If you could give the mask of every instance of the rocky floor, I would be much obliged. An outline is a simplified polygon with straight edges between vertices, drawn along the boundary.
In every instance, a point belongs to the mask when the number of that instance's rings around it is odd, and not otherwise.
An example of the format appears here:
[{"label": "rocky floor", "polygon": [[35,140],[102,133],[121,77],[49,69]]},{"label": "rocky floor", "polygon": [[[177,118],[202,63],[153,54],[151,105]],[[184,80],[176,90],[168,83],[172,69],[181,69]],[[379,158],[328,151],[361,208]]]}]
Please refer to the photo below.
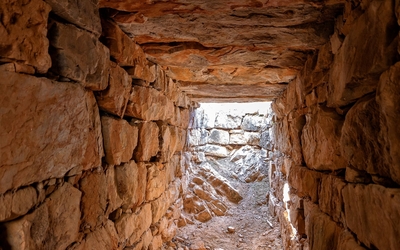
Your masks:
[{"label": "rocky floor", "polygon": [[218,217],[214,217],[209,221],[205,223],[196,222],[192,225],[188,225],[179,229],[174,240],[177,249],[183,249],[198,250],[202,249],[219,250],[232,250],[236,249],[249,250],[258,250],[265,249],[278,250],[283,249],[280,234],[279,222],[268,214],[268,205],[266,201],[266,194],[268,191],[268,184],[266,178],[260,182],[246,183],[227,177],[225,171],[225,177],[230,179],[232,183],[244,198],[239,204],[230,203],[229,210],[225,216]]}]

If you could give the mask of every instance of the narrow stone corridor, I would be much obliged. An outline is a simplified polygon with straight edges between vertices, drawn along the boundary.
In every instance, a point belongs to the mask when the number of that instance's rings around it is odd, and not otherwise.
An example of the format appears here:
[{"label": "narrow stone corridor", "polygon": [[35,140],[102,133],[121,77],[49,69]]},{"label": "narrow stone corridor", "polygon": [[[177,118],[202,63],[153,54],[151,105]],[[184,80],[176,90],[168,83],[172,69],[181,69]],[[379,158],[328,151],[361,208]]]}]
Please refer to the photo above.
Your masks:
[{"label": "narrow stone corridor", "polygon": [[[400,250],[400,0],[48,0],[0,0],[0,250],[234,250],[238,249],[333,250]],[[202,114],[203,119],[194,120],[205,103],[236,103],[240,106],[251,102],[271,102],[271,107],[244,114]]]},{"label": "narrow stone corridor", "polygon": [[[269,133],[272,115],[269,103],[254,103],[242,104],[226,103],[224,104],[202,104],[196,110],[189,126],[188,149],[188,189],[183,195],[184,216],[185,221],[178,225],[177,236],[173,239],[174,247],[193,250],[212,249],[245,249],[249,250],[264,249],[283,249],[280,234],[280,227],[275,217],[270,214],[275,209],[269,207],[268,195],[270,190],[269,175],[269,168],[272,155]],[[214,205],[222,209],[216,210]],[[225,188],[219,189],[224,184]]]}]

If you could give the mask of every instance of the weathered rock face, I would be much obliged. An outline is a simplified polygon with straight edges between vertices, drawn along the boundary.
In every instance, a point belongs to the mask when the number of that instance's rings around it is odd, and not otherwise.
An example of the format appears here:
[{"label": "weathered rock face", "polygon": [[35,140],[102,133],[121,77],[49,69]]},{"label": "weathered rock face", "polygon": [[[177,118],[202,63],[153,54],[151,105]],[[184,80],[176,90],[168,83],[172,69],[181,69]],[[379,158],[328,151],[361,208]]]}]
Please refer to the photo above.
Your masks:
[{"label": "weathered rock face", "polygon": [[186,130],[189,123],[189,108],[194,105],[175,80],[169,79],[161,66],[147,60],[142,48],[105,16],[100,17],[98,0],[77,1],[30,0],[26,1],[5,1],[0,7],[0,142],[0,249],[161,249],[164,242],[171,241],[175,234],[179,215],[171,216],[170,211],[177,215],[182,206],[182,179],[186,175],[180,161],[186,138]]},{"label": "weathered rock face", "polygon": [[35,70],[39,73],[46,73],[51,66],[51,60],[48,52],[49,42],[46,36],[47,34],[47,21],[51,6],[40,0],[25,1],[24,4],[16,3],[12,0],[8,0],[3,2],[0,8],[0,13],[2,17],[2,24],[0,30],[0,60],[2,62],[13,62],[13,61],[27,65],[34,68],[33,73]]},{"label": "weathered rock face", "polygon": [[[400,249],[399,214],[400,155],[399,106],[400,85],[399,44],[400,1],[301,0],[239,1],[187,1],[27,0],[23,1],[3,0],[0,9],[0,249],[162,249],[163,243],[171,240],[177,227],[195,219],[205,222],[215,215],[224,215],[228,209],[224,199],[238,203],[241,194],[203,162],[212,157],[230,156],[239,165],[249,166],[248,171],[235,173],[240,181],[256,181],[264,178],[260,161],[272,156],[269,180],[272,186],[269,200],[284,226],[282,232],[287,249]],[[191,179],[184,175],[194,166],[181,159],[191,118],[190,108],[198,106],[191,100],[244,101],[278,98],[272,104],[276,117],[265,122],[261,116],[255,121],[233,115],[209,116],[197,125],[198,131],[190,131],[188,143],[203,146],[194,159],[199,176]],[[179,212],[184,207],[195,215],[189,218]],[[247,150],[245,143],[258,150]],[[257,136],[256,128],[264,131]],[[189,189],[192,195],[182,195]]]},{"label": "weathered rock face", "polygon": [[[108,84],[109,74],[109,49],[99,42],[97,38],[90,33],[82,30],[76,29],[74,25],[64,24],[55,21],[50,23],[49,32],[50,46],[51,44],[50,54],[52,57],[52,66],[51,70],[56,74],[74,81],[80,82],[83,86],[92,90],[104,90]],[[88,56],[87,51],[91,51]]]},{"label": "weathered rock face", "polygon": [[[398,12],[393,1],[365,1],[359,4],[346,2],[343,15],[337,17],[335,32],[331,37],[330,42],[320,47],[319,51],[309,56],[305,65],[295,81],[290,82],[283,95],[273,102],[272,106],[276,114],[271,147],[277,149],[274,154],[275,170],[271,175],[272,190],[280,190],[286,186],[286,196],[278,191],[270,192],[270,200],[277,204],[289,200],[284,207],[277,205],[273,211],[279,214],[282,221],[284,238],[291,239],[284,242],[287,249],[396,249],[400,247],[400,231],[396,225],[399,221],[399,181],[398,148],[400,136],[398,126],[400,121],[398,100],[399,90],[399,64],[395,63],[398,59]],[[304,215],[303,223],[297,211],[302,211]],[[284,218],[287,213],[292,214],[290,221]],[[380,19],[378,12],[387,14]],[[293,234],[297,234],[298,239],[293,238]]]},{"label": "weathered rock face", "polygon": [[50,81],[45,78],[37,78],[32,76],[8,72],[0,71],[1,79],[9,79],[0,85],[1,105],[2,109],[0,123],[2,140],[1,141],[0,193],[11,189],[52,178],[61,178],[70,170],[75,167],[81,170],[86,170],[101,165],[101,158],[103,154],[103,147],[99,113],[93,93],[85,90],[78,85]]},{"label": "weathered rock face", "polygon": [[[395,249],[399,246],[400,242],[397,237],[400,233],[398,227],[393,222],[399,220],[399,215],[400,215],[398,207],[400,202],[400,190],[396,189],[391,189],[378,185],[360,185],[348,184],[343,190],[343,194],[346,216],[347,225],[367,247],[376,247],[380,249]],[[381,212],[376,214],[373,216],[368,216],[379,208]],[[357,200],[353,198],[357,196]]]},{"label": "weathered rock face", "polygon": [[128,162],[132,157],[133,151],[136,147],[138,139],[138,128],[129,124],[127,121],[122,119],[118,120],[104,115],[101,119],[102,125],[102,131],[104,139],[104,147],[106,156],[105,158],[107,163],[111,165],[118,165],[122,162]]},{"label": "weathered rock face", "polygon": [[180,81],[185,90],[195,98],[202,100],[215,100],[220,99],[245,101],[251,99],[263,100],[273,97],[283,90],[281,84],[291,81],[303,65],[309,52],[328,41],[333,28],[332,21],[344,1],[321,1],[317,3],[302,0],[292,1],[222,1],[205,2],[200,0],[192,1],[185,0],[156,2],[136,1],[125,1],[113,2],[100,0],[100,6],[109,8],[110,15],[143,49],[148,56],[166,68],[169,76]]},{"label": "weathered rock face", "polygon": [[200,222],[207,222],[214,216],[224,216],[230,206],[230,202],[237,203],[242,200],[242,196],[232,185],[232,179],[245,183],[264,181],[268,171],[267,152],[260,141],[261,134],[265,132],[264,143],[270,142],[269,133],[271,115],[268,112],[270,103],[257,103],[236,105],[230,104],[203,104],[193,112],[193,120],[189,127],[187,161],[189,176],[188,187],[183,198],[184,212],[181,217],[181,226],[185,225],[187,220],[196,220]]},{"label": "weathered rock face", "polygon": [[65,183],[44,201],[45,202],[33,212],[17,220],[5,223],[3,229],[2,235],[6,237],[6,241],[9,247],[20,249],[34,249],[51,247],[53,249],[65,249],[79,237],[80,205],[81,192],[68,183]]},{"label": "weathered rock face", "polygon": [[[351,32],[346,36],[340,49],[335,57],[330,76],[329,83],[330,95],[328,99],[328,105],[334,107],[346,105],[368,93],[373,92],[376,88],[380,74],[391,66],[395,62],[397,46],[396,42],[398,33],[394,31],[398,28],[393,11],[393,2],[387,1],[372,1],[364,13],[357,18],[352,25]],[[375,34],[368,39],[364,39],[368,34]],[[378,13],[386,18],[378,18],[377,13]],[[374,53],[365,53],[365,51],[374,51]],[[356,13],[351,14],[356,16]]]},{"label": "weathered rock face", "polygon": [[320,170],[334,170],[346,167],[344,158],[341,156],[340,149],[340,140],[342,124],[342,119],[335,111],[317,107],[311,108],[311,113],[306,116],[307,121],[303,129],[302,141],[304,160],[309,167]]}]

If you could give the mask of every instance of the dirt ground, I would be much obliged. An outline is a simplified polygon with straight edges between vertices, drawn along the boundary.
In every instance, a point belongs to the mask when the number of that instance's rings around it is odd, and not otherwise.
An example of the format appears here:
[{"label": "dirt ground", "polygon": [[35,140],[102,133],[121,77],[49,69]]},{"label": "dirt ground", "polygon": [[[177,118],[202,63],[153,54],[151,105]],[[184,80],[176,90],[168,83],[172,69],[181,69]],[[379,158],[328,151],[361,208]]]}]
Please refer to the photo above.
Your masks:
[{"label": "dirt ground", "polygon": [[[266,199],[266,195],[268,190],[267,176],[260,182],[247,183],[236,180],[226,173],[221,172],[239,192],[244,199],[238,204],[230,203],[229,209],[225,216],[214,217],[209,221],[205,223],[201,223],[197,221],[192,225],[188,225],[179,229],[174,240],[178,248],[195,250],[198,249],[221,250],[233,250],[237,249],[246,250],[279,250],[283,249],[280,234],[280,229],[278,221],[270,216],[268,212],[268,207]],[[233,232],[228,232],[228,227],[233,227]]]}]

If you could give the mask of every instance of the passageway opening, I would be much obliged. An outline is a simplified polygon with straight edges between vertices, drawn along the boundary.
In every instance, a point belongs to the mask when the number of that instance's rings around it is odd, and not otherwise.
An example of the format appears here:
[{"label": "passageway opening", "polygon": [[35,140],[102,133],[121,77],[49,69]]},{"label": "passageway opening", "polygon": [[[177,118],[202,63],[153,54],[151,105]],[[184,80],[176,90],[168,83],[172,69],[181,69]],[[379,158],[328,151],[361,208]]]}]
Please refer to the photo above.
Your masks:
[{"label": "passageway opening", "polygon": [[187,187],[183,195],[183,210],[175,243],[184,248],[197,249],[282,249],[279,226],[275,218],[270,214],[267,196],[270,187],[269,182],[269,177],[270,160],[273,154],[271,143],[272,115],[271,102],[256,102],[252,103],[203,103],[193,111],[188,131],[186,159],[187,171],[186,181]]}]

